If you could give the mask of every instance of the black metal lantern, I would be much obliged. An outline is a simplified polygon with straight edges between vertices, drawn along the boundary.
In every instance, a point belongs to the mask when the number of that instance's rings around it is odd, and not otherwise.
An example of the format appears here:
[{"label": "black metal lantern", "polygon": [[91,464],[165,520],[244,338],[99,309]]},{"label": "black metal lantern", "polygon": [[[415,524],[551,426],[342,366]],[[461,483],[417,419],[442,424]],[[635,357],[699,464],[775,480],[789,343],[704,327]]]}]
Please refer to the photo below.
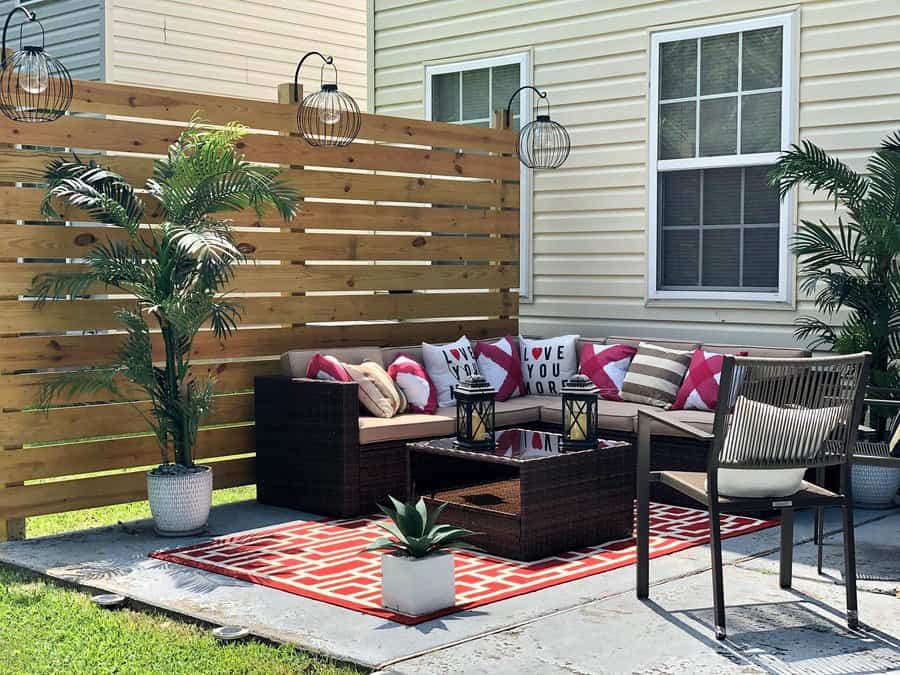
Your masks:
[{"label": "black metal lantern", "polygon": [[[331,56],[327,57],[316,51],[304,55],[296,68],[294,80],[294,102],[299,104],[297,118],[298,129],[311,146],[320,147],[344,147],[351,143],[358,135],[361,125],[361,112],[355,100],[349,95],[339,90],[337,83],[337,70]],[[305,60],[312,55],[319,56],[323,61],[321,72],[321,90],[308,95],[300,102],[298,81],[301,68]],[[334,82],[326,83],[324,79],[325,66],[330,66],[334,72]]]},{"label": "black metal lantern", "polygon": [[506,120],[509,125],[511,121],[510,110],[515,96],[524,89],[534,90],[546,106],[546,113],[541,115],[539,106],[535,120],[521,128],[517,141],[517,152],[521,163],[529,168],[548,169],[558,169],[568,158],[571,147],[570,137],[565,127],[551,119],[549,103],[546,91],[541,91],[530,85],[525,85],[516,90],[511,96],[506,111]]},{"label": "black metal lantern", "polygon": [[456,446],[469,450],[491,450],[494,446],[495,412],[495,391],[482,375],[472,375],[455,388],[457,420]]},{"label": "black metal lantern", "polygon": [[596,447],[598,438],[597,407],[599,390],[589,378],[582,374],[577,374],[564,381],[561,391],[563,428],[561,444],[564,450],[576,450]]},{"label": "black metal lantern", "polygon": [[[34,12],[23,6],[17,6],[8,15],[4,24],[2,39],[2,56],[0,60],[0,111],[11,120],[22,122],[48,122],[56,120],[68,110],[73,94],[72,80],[69,73],[59,60],[46,53],[44,29]],[[19,50],[7,57],[6,46],[7,31],[13,15],[18,10],[22,10],[27,20],[20,25]],[[41,46],[22,45],[22,30],[25,23],[37,22],[41,30]]]}]

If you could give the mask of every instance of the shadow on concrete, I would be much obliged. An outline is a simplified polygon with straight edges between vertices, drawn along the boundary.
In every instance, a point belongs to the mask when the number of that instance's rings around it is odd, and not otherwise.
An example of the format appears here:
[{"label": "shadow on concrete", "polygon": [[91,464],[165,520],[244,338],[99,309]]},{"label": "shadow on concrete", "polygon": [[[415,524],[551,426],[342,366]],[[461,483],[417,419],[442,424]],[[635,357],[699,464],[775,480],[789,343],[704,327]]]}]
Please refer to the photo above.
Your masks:
[{"label": "shadow on concrete", "polygon": [[769,673],[820,673],[832,675],[861,675],[894,672],[900,667],[900,644],[891,636],[864,624],[857,630],[848,630],[844,614],[810,596],[795,590],[789,590],[797,599],[781,602],[726,606],[728,638],[722,641],[715,640],[712,607],[669,611],[650,599],[644,602],[651,610],[692,637],[740,666],[753,666]]},{"label": "shadow on concrete", "polygon": [[450,624],[456,622],[469,618],[483,616],[487,616],[487,612],[476,610],[465,610],[450,615],[412,626],[390,621],[386,621],[375,629],[380,631],[387,630],[413,630],[424,635],[437,631],[445,631],[449,630]]}]

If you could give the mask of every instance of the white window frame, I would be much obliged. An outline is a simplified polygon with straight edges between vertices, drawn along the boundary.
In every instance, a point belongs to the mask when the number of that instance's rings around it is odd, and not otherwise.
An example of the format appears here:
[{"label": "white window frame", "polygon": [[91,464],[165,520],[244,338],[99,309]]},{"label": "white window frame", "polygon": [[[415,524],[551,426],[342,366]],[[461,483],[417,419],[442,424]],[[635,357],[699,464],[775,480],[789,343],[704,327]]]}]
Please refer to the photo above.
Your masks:
[{"label": "white window frame", "polygon": [[[697,300],[756,301],[786,303],[791,301],[793,290],[793,265],[789,250],[794,202],[794,191],[783,199],[780,204],[779,271],[779,284],[777,292],[690,290],[659,290],[658,285],[658,174],[660,170],[702,169],[774,164],[781,152],[774,152],[664,160],[658,160],[659,73],[659,53],[661,43],[782,26],[781,150],[788,150],[794,138],[796,102],[795,63],[796,13],[788,13],[745,20],[658,32],[651,35],[651,64],[648,139],[648,300]],[[739,104],[737,134],[740,139],[740,108]]]},{"label": "white window frame", "polygon": [[[488,68],[506,65],[518,64],[520,69],[520,86],[532,84],[531,55],[529,51],[510,54],[455,62],[425,65],[424,83],[425,99],[425,119],[432,120],[432,78],[436,75]],[[533,181],[532,170],[520,164],[520,244],[519,263],[520,267],[519,292],[520,301],[530,302],[532,298],[532,231],[533,197],[532,189]],[[523,90],[518,96],[520,128],[531,121],[533,102],[531,90]],[[505,108],[507,102],[503,101],[501,106]]]}]

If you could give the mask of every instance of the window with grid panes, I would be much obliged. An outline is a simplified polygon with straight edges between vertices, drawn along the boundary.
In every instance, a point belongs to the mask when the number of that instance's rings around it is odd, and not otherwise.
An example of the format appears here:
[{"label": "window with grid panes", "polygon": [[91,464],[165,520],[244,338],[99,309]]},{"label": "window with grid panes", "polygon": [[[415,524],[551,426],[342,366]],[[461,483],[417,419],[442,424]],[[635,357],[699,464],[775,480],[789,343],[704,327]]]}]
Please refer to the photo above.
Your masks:
[{"label": "window with grid panes", "polygon": [[656,139],[655,156],[651,157],[651,179],[655,184],[655,198],[650,206],[655,235],[655,251],[650,251],[655,273],[655,295],[677,297],[713,293],[773,296],[784,292],[784,233],[787,226],[787,213],[776,191],[768,185],[767,176],[781,149],[787,146],[791,88],[785,65],[791,16],[781,16],[718,27],[674,31],[654,37],[654,63],[651,86],[654,90],[655,113],[650,134]]},{"label": "window with grid panes", "polygon": [[[432,75],[431,89],[432,95],[432,120],[477,126],[490,127],[492,110],[505,109],[510,96],[520,85],[520,64],[508,64]],[[511,127],[518,130],[520,122],[519,107],[515,102],[512,109]]]}]

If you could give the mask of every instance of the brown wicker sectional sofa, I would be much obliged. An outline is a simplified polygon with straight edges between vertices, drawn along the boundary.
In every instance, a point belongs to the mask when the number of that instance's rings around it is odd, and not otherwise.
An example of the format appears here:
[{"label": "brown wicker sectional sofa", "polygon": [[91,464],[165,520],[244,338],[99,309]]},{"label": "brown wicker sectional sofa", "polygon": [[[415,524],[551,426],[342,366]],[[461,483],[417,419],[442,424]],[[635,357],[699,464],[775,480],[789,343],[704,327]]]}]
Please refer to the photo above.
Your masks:
[{"label": "brown wicker sectional sofa", "polygon": [[[388,495],[405,496],[407,463],[405,445],[412,440],[451,435],[455,428],[455,409],[439,409],[435,415],[404,414],[387,420],[360,414],[356,384],[309,380],[304,377],[311,356],[321,350],[352,364],[372,360],[387,365],[401,352],[421,360],[420,346],[379,349],[375,347],[290,351],[282,356],[282,376],[257,376],[255,383],[257,470],[258,498],[261,502],[325,515],[352,516],[370,512]],[[560,397],[533,395],[496,403],[497,427],[557,428],[562,418]],[[653,470],[704,470],[706,449],[691,438],[674,435],[669,427],[653,440]],[[677,349],[702,349],[721,353],[747,352],[752,356],[808,357],[804,350],[694,343],[688,341],[614,337],[580,339],[579,350],[583,342],[637,344],[642,341]],[[639,403],[599,401],[599,422],[605,438],[634,441]],[[697,411],[665,411],[665,415],[710,431],[714,413]]]}]

